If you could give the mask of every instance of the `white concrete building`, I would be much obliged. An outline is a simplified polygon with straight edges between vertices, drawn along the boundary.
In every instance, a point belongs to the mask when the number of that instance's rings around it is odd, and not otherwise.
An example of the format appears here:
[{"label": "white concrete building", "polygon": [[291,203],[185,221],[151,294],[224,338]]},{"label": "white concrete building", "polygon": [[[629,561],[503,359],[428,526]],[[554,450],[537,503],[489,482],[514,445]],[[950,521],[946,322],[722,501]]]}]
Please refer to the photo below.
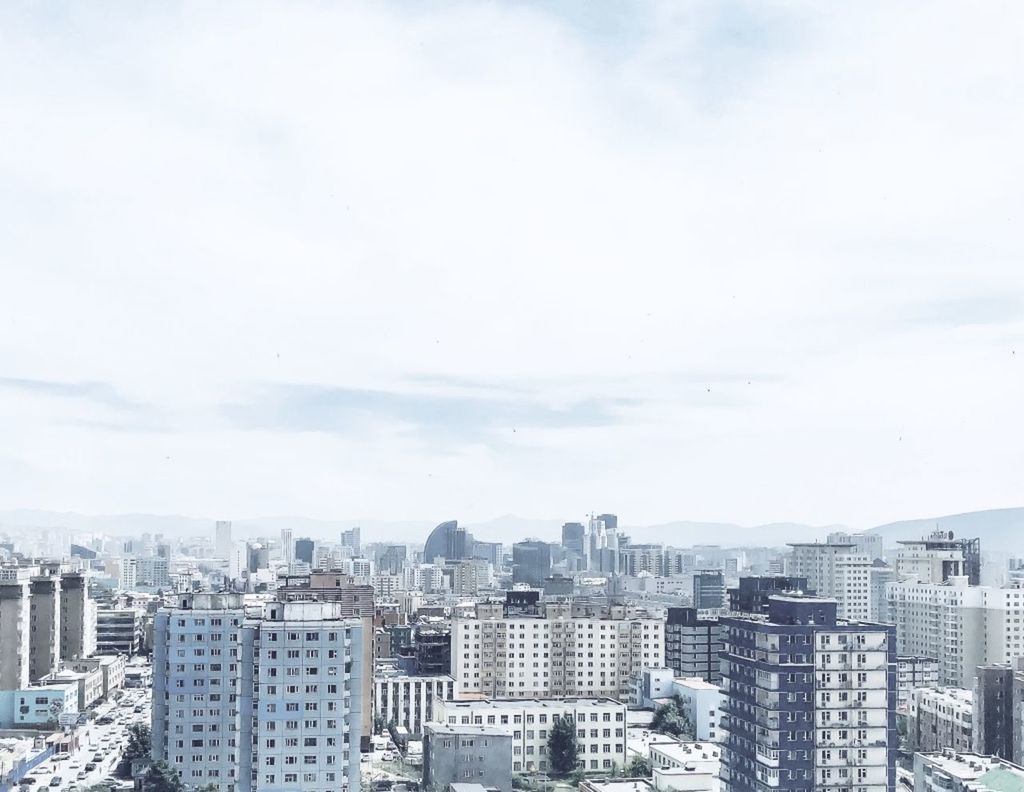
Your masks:
[{"label": "white concrete building", "polygon": [[807,578],[809,590],[815,591],[817,596],[834,599],[838,602],[838,618],[854,621],[869,621],[871,617],[870,574],[872,559],[867,555],[858,551],[854,543],[794,543],[789,545],[793,550],[786,563],[787,575]]},{"label": "white concrete building", "polygon": [[476,607],[475,618],[454,618],[452,630],[451,673],[455,680],[457,693],[508,698],[545,698],[553,696],[581,696],[610,697],[628,702],[631,685],[630,680],[645,668],[664,666],[664,623],[662,619],[643,617],[619,618],[588,618],[571,616],[571,609],[564,606],[548,606],[545,616],[505,616],[500,605],[481,604]]},{"label": "white concrete building", "polygon": [[699,742],[715,742],[722,738],[719,723],[723,698],[721,688],[700,678],[678,678],[673,681],[672,694],[679,696],[683,703],[685,713],[694,727],[694,739]]},{"label": "white concrete building", "polygon": [[887,591],[889,611],[896,628],[898,654],[937,658],[939,666],[939,683],[945,686],[972,688],[976,666],[1007,662],[1024,655],[1024,589],[969,586],[965,577],[955,577],[942,584],[920,583],[912,580],[888,584]]},{"label": "white concrete building", "polygon": [[0,690],[20,690],[28,687],[30,667],[30,582],[33,572],[31,568],[17,567],[0,567],[0,628],[3,632],[3,638],[0,642]]},{"label": "white concrete building", "polygon": [[949,747],[958,752],[971,751],[973,743],[973,691],[956,688],[917,688],[910,697],[908,716],[908,740],[910,749],[914,751],[931,752]]},{"label": "white concrete building", "polygon": [[914,765],[913,792],[1015,792],[1024,786],[1024,768],[993,756],[987,756],[947,749],[937,753],[914,753]]},{"label": "white concrete building", "polygon": [[159,611],[154,624],[153,754],[179,770],[186,785],[214,784],[224,792],[263,790],[270,792],[333,792],[359,789],[359,742],[362,731],[362,622],[344,618],[341,602],[272,602],[246,609],[242,595],[220,594],[180,595],[176,607]]},{"label": "white concrete building", "polygon": [[626,761],[626,705],[607,698],[549,698],[530,700],[488,699],[461,701],[435,701],[435,720],[441,723],[495,726],[513,735],[513,772],[545,772],[548,768],[547,752],[548,733],[555,718],[567,715],[576,721],[579,767],[587,772],[609,772],[613,767],[622,768]]}]

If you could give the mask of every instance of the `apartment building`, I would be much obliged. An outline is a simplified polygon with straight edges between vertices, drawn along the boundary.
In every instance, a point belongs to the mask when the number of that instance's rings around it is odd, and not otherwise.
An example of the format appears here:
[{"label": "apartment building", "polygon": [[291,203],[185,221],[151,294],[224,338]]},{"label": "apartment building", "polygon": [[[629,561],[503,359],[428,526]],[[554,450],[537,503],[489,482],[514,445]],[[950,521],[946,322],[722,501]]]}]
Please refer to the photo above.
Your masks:
[{"label": "apartment building", "polygon": [[629,700],[631,676],[646,668],[664,666],[664,623],[661,619],[626,615],[623,608],[603,616],[575,616],[570,603],[549,603],[541,606],[537,615],[509,615],[502,603],[482,603],[477,605],[472,618],[453,618],[450,674],[455,680],[457,694],[509,698],[546,698],[554,696],[595,696]]},{"label": "apartment building", "polygon": [[35,568],[30,579],[30,603],[29,642],[30,646],[29,677],[31,682],[35,683],[59,670],[60,666],[60,648],[61,582],[59,565],[45,565],[40,568]]},{"label": "apartment building", "polygon": [[897,657],[897,709],[902,712],[908,711],[911,698],[915,689],[923,687],[939,687],[939,665],[936,659],[928,657],[906,656]]},{"label": "apartment building", "polygon": [[768,618],[722,618],[723,717],[720,725],[724,733],[722,779],[724,792],[768,792],[775,789],[836,791],[854,789],[860,792],[891,792],[895,786],[896,731],[895,712],[895,644],[892,626],[839,620],[835,601],[808,597],[778,596],[770,598]]},{"label": "apartment building", "polygon": [[2,567],[0,571],[0,627],[3,631],[3,639],[0,643],[0,690],[20,690],[28,687],[30,671],[30,583],[33,573],[32,569],[21,567]]},{"label": "apartment building", "polygon": [[922,583],[912,580],[888,584],[887,591],[889,611],[896,628],[899,655],[916,655],[937,658],[939,665],[939,683],[944,686],[972,689],[976,668],[981,665],[1007,663],[1024,654],[1024,588],[1001,588],[969,585],[967,577],[951,577],[944,583]]},{"label": "apartment building", "polygon": [[513,772],[521,773],[546,772],[548,768],[548,734],[554,719],[564,716],[573,718],[577,727],[578,767],[587,772],[608,772],[615,768],[621,769],[626,763],[626,705],[609,698],[582,698],[567,697],[527,700],[495,699],[444,701],[435,701],[435,719],[438,723],[462,726],[469,725],[495,727],[512,735]]},{"label": "apartment building", "polygon": [[913,792],[1016,792],[1024,786],[1024,767],[994,757],[945,749],[936,753],[916,753],[913,758],[914,764]]},{"label": "apartment building", "polygon": [[665,640],[664,654],[665,666],[671,669],[676,677],[697,677],[716,684],[721,680],[719,653],[722,648],[718,618],[702,618],[695,608],[685,608],[669,607],[664,628]]},{"label": "apartment building", "polygon": [[796,543],[788,545],[793,549],[787,561],[787,575],[806,578],[809,588],[819,596],[834,599],[838,604],[838,618],[856,621],[867,621],[871,618],[870,575],[872,560],[868,555],[859,551],[855,543]]},{"label": "apartment building", "polygon": [[153,756],[175,766],[188,786],[214,785],[224,792],[246,792],[250,790],[324,792],[359,789],[359,744],[363,729],[361,713],[362,627],[360,620],[346,617],[339,602],[271,602],[246,609],[242,594],[196,594],[180,596],[175,607],[158,611],[154,627]]},{"label": "apartment building", "polygon": [[951,747],[955,752],[968,752],[972,750],[973,740],[973,691],[956,688],[917,688],[911,697],[908,715],[908,748],[913,751],[932,752]]},{"label": "apartment building", "polygon": [[966,577],[971,585],[980,585],[981,555],[979,539],[956,539],[952,532],[937,530],[924,539],[899,541],[896,564],[899,575],[903,577],[913,577],[922,583],[942,583],[956,577]]},{"label": "apartment building", "polygon": [[68,661],[89,657],[97,652],[97,607],[95,602],[89,595],[86,574],[79,572],[64,572],[61,577],[60,624],[60,655],[63,660]]},{"label": "apartment building", "polygon": [[512,791],[512,734],[496,727],[429,722],[424,725],[423,784],[425,789],[488,790]]}]

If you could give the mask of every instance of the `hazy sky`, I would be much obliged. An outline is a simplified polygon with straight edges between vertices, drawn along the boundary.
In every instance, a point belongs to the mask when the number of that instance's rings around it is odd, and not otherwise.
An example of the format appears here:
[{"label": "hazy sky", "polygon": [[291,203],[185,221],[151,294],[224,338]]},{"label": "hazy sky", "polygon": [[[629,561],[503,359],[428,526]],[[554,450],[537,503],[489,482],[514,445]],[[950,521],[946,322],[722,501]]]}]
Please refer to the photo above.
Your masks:
[{"label": "hazy sky", "polygon": [[859,527],[898,518],[1021,504],[1024,465],[1024,8],[1018,3],[765,2],[569,3],[82,3],[40,1],[0,5],[0,506],[88,511],[475,520],[505,513],[576,519],[590,509],[616,511],[627,525],[675,519],[841,521]]}]

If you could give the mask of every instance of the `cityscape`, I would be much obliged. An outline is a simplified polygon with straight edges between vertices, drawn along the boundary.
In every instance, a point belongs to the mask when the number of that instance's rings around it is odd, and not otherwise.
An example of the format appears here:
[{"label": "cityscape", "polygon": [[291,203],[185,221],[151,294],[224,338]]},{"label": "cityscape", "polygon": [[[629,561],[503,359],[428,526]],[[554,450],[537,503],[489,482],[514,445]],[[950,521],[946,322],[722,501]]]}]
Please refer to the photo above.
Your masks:
[{"label": "cityscape", "polygon": [[774,546],[679,545],[635,541],[613,513],[597,513],[562,525],[558,538],[484,541],[455,519],[439,523],[416,543],[380,542],[353,525],[329,541],[282,528],[277,535],[243,536],[232,521],[214,521],[203,536],[83,534],[66,528],[5,528],[0,547],[0,766],[4,788],[71,790],[411,790],[469,792],[484,790],[682,790],[686,792],[1009,790],[1024,782],[1024,557],[940,526],[950,521],[986,523],[985,514],[941,518],[925,536],[899,539],[918,524],[909,521],[898,531],[831,532],[817,540]]},{"label": "cityscape", "polygon": [[1024,792],[1024,41],[1024,2],[754,0],[0,0],[0,792]]}]

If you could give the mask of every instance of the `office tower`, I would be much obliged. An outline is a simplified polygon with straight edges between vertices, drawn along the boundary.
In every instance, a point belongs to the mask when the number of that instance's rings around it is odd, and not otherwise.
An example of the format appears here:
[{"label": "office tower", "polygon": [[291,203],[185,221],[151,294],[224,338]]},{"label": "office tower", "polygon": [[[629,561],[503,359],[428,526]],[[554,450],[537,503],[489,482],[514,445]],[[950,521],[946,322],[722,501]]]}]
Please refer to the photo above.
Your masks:
[{"label": "office tower", "polygon": [[0,571],[0,628],[3,632],[3,638],[0,642],[0,690],[18,690],[28,686],[30,679],[30,587],[33,569],[21,567],[2,567]]},{"label": "office tower", "polygon": [[981,665],[977,670],[973,695],[973,731],[971,749],[975,753],[998,756],[1009,761],[1014,761],[1014,710],[1022,704],[1014,697],[1014,684],[1015,670],[1011,665]]},{"label": "office tower", "polygon": [[699,610],[720,610],[725,608],[725,585],[724,576],[721,570],[704,570],[693,573],[693,606]]},{"label": "office tower", "polygon": [[159,610],[154,625],[153,754],[179,771],[187,785],[214,785],[223,792],[275,792],[359,790],[359,746],[362,733],[362,626],[358,620],[345,618],[338,602],[267,602],[260,611],[246,611],[241,594],[182,594],[175,607]]},{"label": "office tower", "polygon": [[914,576],[920,583],[942,583],[954,577],[966,577],[970,585],[977,586],[981,581],[981,555],[979,539],[955,539],[952,531],[935,530],[930,536],[920,540],[899,541],[896,569],[901,577]]},{"label": "office tower", "polygon": [[579,571],[586,568],[586,560],[587,556],[586,547],[586,530],[582,523],[574,522],[568,522],[562,525],[561,534],[561,541],[565,554],[568,571]]},{"label": "office tower", "polygon": [[617,529],[617,519],[615,515],[606,514],[591,518],[585,540],[585,556],[586,568],[592,571],[615,575],[619,573],[619,547]]},{"label": "office tower", "polygon": [[848,543],[791,543],[792,552],[787,563],[787,575],[806,578],[808,585],[818,596],[834,599],[838,602],[838,616],[843,619],[865,621],[870,618],[870,576],[871,559],[867,555],[857,552],[855,545]]},{"label": "office tower", "polygon": [[802,577],[774,576],[750,576],[739,578],[737,587],[728,589],[729,601],[729,610],[738,614],[767,614],[769,598],[774,595],[788,593],[797,593],[814,596],[816,592],[809,590],[807,579]]},{"label": "office tower", "polygon": [[970,586],[966,577],[954,577],[941,584],[904,581],[887,584],[888,613],[895,624],[899,654],[933,657],[939,661],[939,681],[941,685],[971,689],[977,666],[1007,662],[1024,655],[1024,633],[1020,632],[1020,624],[1024,614],[1024,589]]},{"label": "office tower", "polygon": [[537,540],[529,540],[513,544],[513,582],[539,587],[543,584],[544,579],[550,576],[552,567],[551,548],[547,543]]},{"label": "office tower", "polygon": [[969,752],[972,746],[973,714],[973,691],[956,688],[917,688],[911,697],[908,717],[907,750],[929,752],[951,747],[956,752]]},{"label": "office tower", "polygon": [[97,617],[96,604],[89,595],[86,576],[80,572],[65,572],[61,574],[60,656],[65,662],[89,657],[96,652],[97,630]]},{"label": "office tower", "polygon": [[896,783],[895,644],[892,626],[849,622],[837,619],[835,601],[808,597],[776,596],[770,599],[767,621],[760,618],[726,617],[722,619],[723,728],[725,732],[721,773],[724,792],[767,792],[775,788],[811,792],[846,789],[861,792],[893,792]]},{"label": "office tower", "polygon": [[722,648],[719,619],[715,618],[700,618],[695,608],[669,607],[664,628],[665,641],[664,656],[665,666],[671,669],[676,677],[698,677],[708,682],[717,683],[721,680],[719,654]]},{"label": "office tower", "polygon": [[866,555],[870,560],[881,559],[884,555],[882,535],[869,532],[832,532],[827,535],[827,542],[831,544],[841,544],[852,545],[855,553]]},{"label": "office tower", "polygon": [[232,523],[229,521],[217,521],[215,527],[215,539],[214,548],[215,557],[222,559],[227,559],[232,545]]},{"label": "office tower", "polygon": [[344,547],[350,548],[352,556],[359,556],[361,551],[361,531],[360,527],[354,527],[347,530],[342,530],[340,538],[340,544]]},{"label": "office tower", "polygon": [[939,687],[939,667],[937,659],[924,657],[897,655],[897,709],[902,713],[909,712],[910,702],[914,690],[921,687]]},{"label": "office tower", "polygon": [[502,564],[502,557],[503,545],[499,542],[490,542],[474,540],[473,545],[473,557],[485,560],[495,568],[500,568]]},{"label": "office tower", "polygon": [[250,573],[255,573],[260,570],[269,568],[269,548],[259,542],[252,544],[247,544],[247,568]]},{"label": "office tower", "polygon": [[171,546],[164,543],[156,544],[155,555],[158,557],[169,561],[171,557]]},{"label": "office tower", "polygon": [[[546,603],[537,615],[509,613],[502,603],[477,603],[473,617],[457,616],[452,622],[451,675],[456,679],[456,689],[459,694],[516,698],[559,696],[605,696],[629,700],[631,674],[639,674],[642,668],[663,666],[664,622],[660,619],[617,612],[602,616],[575,616],[569,603]],[[546,652],[548,662],[539,662]]]},{"label": "office tower", "polygon": [[136,559],[135,567],[136,571],[137,584],[159,589],[168,589],[171,585],[168,558],[155,556],[153,557],[145,557]]},{"label": "office tower", "polygon": [[30,610],[29,643],[30,647],[29,678],[32,683],[38,682],[42,677],[60,670],[60,602],[61,594],[59,565],[45,566],[35,569],[30,581]]},{"label": "office tower", "polygon": [[295,559],[295,548],[292,529],[285,528],[281,530],[281,543],[283,560],[286,566],[290,567]]},{"label": "office tower", "polygon": [[428,537],[424,547],[424,563],[433,563],[441,559],[448,560],[459,560],[471,558],[474,540],[472,536],[465,528],[459,527],[457,521],[449,521],[440,524],[434,528]]},{"label": "office tower", "polygon": [[313,562],[314,548],[314,540],[307,538],[301,538],[295,541],[294,550],[295,561],[303,562],[311,566]]},{"label": "office tower", "polygon": [[391,545],[381,546],[377,545],[375,552],[375,560],[378,573],[383,574],[398,575],[402,574],[405,566],[407,555],[407,549],[405,545]]}]

